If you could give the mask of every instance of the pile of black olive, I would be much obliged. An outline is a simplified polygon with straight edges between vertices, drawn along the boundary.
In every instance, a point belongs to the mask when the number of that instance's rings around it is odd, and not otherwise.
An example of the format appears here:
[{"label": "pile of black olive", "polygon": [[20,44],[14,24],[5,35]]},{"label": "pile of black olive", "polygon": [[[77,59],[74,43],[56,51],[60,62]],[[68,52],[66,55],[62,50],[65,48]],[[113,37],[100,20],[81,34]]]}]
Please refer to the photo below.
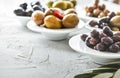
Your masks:
[{"label": "pile of black olive", "polygon": [[82,40],[85,41],[86,45],[91,48],[96,50],[103,51],[112,52],[116,52],[120,51],[120,32],[114,33],[112,31],[108,26],[105,26],[103,29],[103,31],[99,31],[95,30],[95,29],[90,32],[90,36],[89,36],[86,34],[82,34],[81,37]]},{"label": "pile of black olive", "polygon": [[[30,17],[34,11],[39,10],[45,12],[45,8],[42,6],[40,1],[36,1],[32,2],[30,4],[26,3],[23,3],[18,6],[20,7],[14,10],[14,14],[16,14],[18,16],[26,16]],[[31,8],[27,7],[30,5]]]}]

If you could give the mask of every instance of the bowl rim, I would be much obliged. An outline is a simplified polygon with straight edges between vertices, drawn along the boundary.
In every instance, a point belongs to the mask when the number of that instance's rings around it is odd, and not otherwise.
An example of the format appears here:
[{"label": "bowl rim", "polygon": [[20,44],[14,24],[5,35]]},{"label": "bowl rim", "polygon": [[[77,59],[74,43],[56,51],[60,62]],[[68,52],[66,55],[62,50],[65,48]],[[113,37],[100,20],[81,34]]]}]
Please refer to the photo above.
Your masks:
[{"label": "bowl rim", "polygon": [[[30,20],[27,24],[27,28],[35,32],[40,32],[54,34],[62,34],[69,33],[78,29],[84,27],[85,23],[81,20],[80,19],[81,24],[84,24],[80,27],[79,28],[80,22],[75,28],[71,28],[57,29],[49,29],[41,26],[41,27],[35,24],[33,20]],[[33,28],[34,26],[35,28],[36,29]]]},{"label": "bowl rim", "polygon": [[19,16],[15,15],[17,16],[13,16],[13,18],[17,18],[20,19],[18,18],[23,19],[31,19],[31,17],[27,16]]}]

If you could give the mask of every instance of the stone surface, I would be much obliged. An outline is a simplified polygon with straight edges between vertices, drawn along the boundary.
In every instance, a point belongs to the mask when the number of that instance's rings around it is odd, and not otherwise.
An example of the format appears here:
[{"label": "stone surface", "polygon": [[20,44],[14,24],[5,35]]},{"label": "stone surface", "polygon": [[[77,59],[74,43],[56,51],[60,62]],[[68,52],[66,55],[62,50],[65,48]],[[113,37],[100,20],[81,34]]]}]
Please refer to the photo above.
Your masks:
[{"label": "stone surface", "polygon": [[[74,75],[81,73],[86,70],[89,69],[98,67],[100,65],[95,64],[89,57],[76,52],[69,47],[68,43],[69,39],[58,41],[52,41],[47,39],[40,33],[36,33],[29,30],[24,26],[22,26],[18,20],[13,18],[7,17],[7,15],[6,16],[6,17],[3,16],[4,12],[7,14],[6,11],[5,12],[4,8],[0,15],[1,16],[0,21],[0,78],[73,78]],[[0,2],[1,4],[1,8],[3,7],[5,3],[8,4],[9,4],[9,0],[1,0],[4,2]],[[87,29],[83,28],[84,29],[78,32],[81,33],[88,31]],[[16,0],[12,0],[13,4],[14,4]],[[18,4],[19,2],[19,0],[18,0]]]},{"label": "stone surface", "polygon": [[[87,69],[94,68],[94,66],[97,66],[88,56],[82,55],[74,51],[69,47],[68,43],[69,39],[58,41],[52,41],[47,39],[40,33],[36,33],[29,30],[24,26],[21,25],[18,20],[10,18],[4,17],[5,18],[0,18],[0,74],[0,78],[27,78],[50,78],[48,77],[55,78],[71,78],[75,75],[82,72]],[[87,31],[84,27],[83,30]],[[82,32],[84,31],[81,31],[78,33]]]}]

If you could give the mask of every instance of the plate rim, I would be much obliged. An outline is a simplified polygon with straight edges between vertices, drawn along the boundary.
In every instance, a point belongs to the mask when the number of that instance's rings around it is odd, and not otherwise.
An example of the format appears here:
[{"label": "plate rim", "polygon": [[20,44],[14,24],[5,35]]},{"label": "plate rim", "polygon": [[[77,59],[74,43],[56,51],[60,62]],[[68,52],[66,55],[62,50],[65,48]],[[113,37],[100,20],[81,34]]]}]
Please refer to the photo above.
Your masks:
[{"label": "plate rim", "polygon": [[[94,30],[94,29],[98,31],[102,31],[103,29],[96,27],[91,27],[89,24],[90,21],[91,21],[95,19],[93,19],[89,20],[88,22],[86,22],[85,28],[86,28],[90,30]],[[113,33],[120,32],[118,31],[114,31],[112,30]],[[94,20],[96,21],[98,22],[100,19],[99,20]]]},{"label": "plate rim", "polygon": [[[97,20],[101,19],[100,18],[92,17],[87,16],[86,13],[85,9],[83,9],[80,5],[76,5],[76,8],[75,6],[76,9],[74,10],[76,10],[78,17],[85,20],[86,21],[88,21],[92,19]],[[80,11],[80,12],[79,13],[79,11]]]},{"label": "plate rim", "polygon": [[[89,29],[90,30],[95,30],[93,29],[100,31],[101,31],[103,30],[97,27],[91,27],[89,24],[90,21],[95,20],[93,19],[92,19],[88,21],[85,26],[85,28]],[[94,21],[98,21],[100,20],[96,20]]]},{"label": "plate rim", "polygon": [[[120,54],[115,53],[117,54],[113,53],[110,52],[109,55],[107,52],[107,55],[105,51],[105,53],[103,52],[102,52],[92,49],[88,47],[87,46],[86,44],[85,46],[85,42],[84,45],[84,49],[86,46],[87,50],[89,48],[89,50],[93,51],[95,52],[90,53],[92,52],[86,52],[83,50],[78,49],[74,46],[73,45],[71,42],[75,39],[76,42],[73,43],[77,45],[79,44],[80,46],[79,42],[83,40],[80,39],[80,36],[83,34],[79,34],[77,35],[76,35],[70,38],[69,41],[69,46],[74,50],[79,53],[81,53],[87,55],[98,57],[102,58],[111,59],[120,59]],[[98,53],[93,53],[96,52]],[[79,40],[76,40],[77,39]],[[106,56],[107,56],[107,57],[106,58]]]}]

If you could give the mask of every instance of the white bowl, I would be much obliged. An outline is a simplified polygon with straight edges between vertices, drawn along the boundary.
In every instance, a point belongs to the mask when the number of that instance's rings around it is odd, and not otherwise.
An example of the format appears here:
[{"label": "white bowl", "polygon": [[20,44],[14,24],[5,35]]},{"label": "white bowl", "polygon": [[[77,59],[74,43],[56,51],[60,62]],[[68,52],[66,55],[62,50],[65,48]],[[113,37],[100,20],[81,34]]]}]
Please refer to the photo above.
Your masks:
[{"label": "white bowl", "polygon": [[59,40],[66,39],[67,38],[69,33],[81,28],[84,26],[84,23],[81,19],[80,21],[78,25],[79,26],[77,26],[74,28],[58,29],[50,29],[43,27],[37,26],[32,20],[27,23],[27,28],[35,32],[41,32],[47,39],[54,40]]},{"label": "white bowl", "polygon": [[93,61],[97,63],[102,64],[115,61],[120,60],[120,52],[116,53],[108,52],[103,52],[92,49],[87,46],[84,41],[82,41],[80,37],[81,35],[80,33],[79,35],[73,36],[69,41],[69,45],[71,48],[77,52],[82,53],[80,54],[84,54],[90,56],[93,60]]},{"label": "white bowl", "polygon": [[14,16],[14,18],[18,20],[21,24],[21,25],[26,26],[29,21],[30,21],[31,17],[25,16]]},{"label": "white bowl", "polygon": [[15,15],[12,11],[14,10],[10,11],[10,12],[6,14],[6,18],[7,17],[14,19],[17,19],[15,20],[19,21],[22,26],[26,26],[27,24],[31,19],[31,17],[27,16],[19,16]]}]

